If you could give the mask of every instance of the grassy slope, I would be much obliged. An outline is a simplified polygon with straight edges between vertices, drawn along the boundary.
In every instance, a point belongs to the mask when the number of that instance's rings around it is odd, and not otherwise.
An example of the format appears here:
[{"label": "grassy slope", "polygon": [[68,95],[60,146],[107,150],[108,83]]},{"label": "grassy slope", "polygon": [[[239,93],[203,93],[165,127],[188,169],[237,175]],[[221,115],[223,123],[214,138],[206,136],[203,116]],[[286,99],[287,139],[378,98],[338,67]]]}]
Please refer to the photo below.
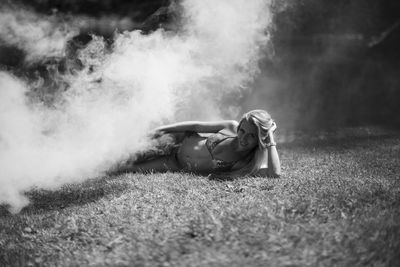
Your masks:
[{"label": "grassy slope", "polygon": [[359,265],[394,266],[400,264],[400,136],[370,139],[350,139],[338,141],[281,146],[280,153],[285,173],[281,179],[256,178],[246,178],[229,181],[219,181],[193,175],[172,173],[148,175],[128,174],[116,177],[105,177],[77,185],[68,185],[55,192],[35,190],[28,193],[33,203],[17,215],[10,215],[0,207],[0,265],[49,265],[80,266],[84,265],[187,266],[262,266],[311,265],[342,266]]}]

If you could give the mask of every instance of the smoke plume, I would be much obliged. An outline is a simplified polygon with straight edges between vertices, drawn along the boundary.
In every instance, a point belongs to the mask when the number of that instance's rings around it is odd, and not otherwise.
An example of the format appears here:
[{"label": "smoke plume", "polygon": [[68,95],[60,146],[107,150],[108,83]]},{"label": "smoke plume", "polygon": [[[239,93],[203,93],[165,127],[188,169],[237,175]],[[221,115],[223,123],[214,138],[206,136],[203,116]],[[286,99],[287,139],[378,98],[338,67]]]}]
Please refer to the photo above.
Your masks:
[{"label": "smoke plume", "polygon": [[[101,174],[114,163],[131,153],[150,145],[146,137],[149,130],[162,123],[183,119],[216,119],[229,112],[230,108],[220,105],[223,97],[241,90],[254,78],[258,71],[257,62],[268,39],[266,28],[270,22],[269,3],[263,0],[219,0],[187,0],[180,3],[182,10],[179,32],[167,32],[160,29],[144,36],[139,30],[115,35],[111,49],[107,47],[101,37],[95,37],[84,49],[80,50],[78,56],[84,67],[81,71],[62,77],[68,84],[68,90],[63,91],[52,106],[30,102],[26,96],[31,86],[26,82],[6,72],[0,72],[0,203],[9,205],[11,211],[17,212],[28,203],[23,193],[33,187],[54,189],[66,183],[78,182]],[[64,41],[53,43],[50,39],[59,40],[58,25],[34,19],[35,14],[31,13],[27,20],[11,15],[17,21],[7,24],[7,32],[14,36],[13,45],[22,46],[31,58],[61,51],[70,34],[62,34]],[[22,25],[34,28],[47,37],[39,47],[27,40],[33,36],[17,29]]]},{"label": "smoke plume", "polygon": [[25,52],[27,56],[25,59],[27,62],[39,60],[44,57],[60,57],[64,56],[65,48],[67,41],[78,33],[78,29],[71,24],[58,19],[54,16],[39,16],[32,12],[22,8],[18,9],[7,7],[3,7],[0,11],[0,43],[3,42],[8,45],[17,47]]}]

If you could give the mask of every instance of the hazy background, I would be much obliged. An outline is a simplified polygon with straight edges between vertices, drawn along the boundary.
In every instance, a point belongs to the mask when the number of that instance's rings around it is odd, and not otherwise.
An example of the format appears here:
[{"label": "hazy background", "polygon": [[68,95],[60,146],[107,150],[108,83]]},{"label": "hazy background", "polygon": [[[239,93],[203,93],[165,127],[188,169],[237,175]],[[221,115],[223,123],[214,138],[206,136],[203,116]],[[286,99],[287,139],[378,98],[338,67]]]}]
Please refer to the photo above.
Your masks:
[{"label": "hazy background", "polygon": [[300,1],[276,1],[272,35],[273,57],[262,64],[265,75],[259,79],[256,87],[263,91],[271,109],[285,122],[298,127],[333,128],[340,126],[356,126],[376,124],[385,125],[399,125],[400,97],[399,81],[400,53],[400,1],[390,0],[375,1],[371,0],[302,0]]},{"label": "hazy background", "polygon": [[[400,42],[400,2],[395,0],[376,1],[372,0],[300,0],[298,1],[274,1],[272,5],[273,22],[270,26],[271,41],[264,53],[265,57],[260,63],[262,70],[255,83],[249,86],[253,90],[231,95],[225,101],[237,104],[241,111],[256,108],[265,108],[272,113],[282,127],[291,128],[333,128],[343,126],[378,125],[398,126],[400,122],[399,88]],[[23,0],[21,1],[5,1],[14,4],[21,3],[26,6],[31,7],[40,14],[73,19],[76,23],[76,36],[70,46],[82,46],[92,38],[87,34],[94,33],[110,39],[116,29],[120,31],[138,29],[148,33],[160,27],[170,31],[176,30],[176,12],[167,8],[171,3],[166,0],[133,1],[129,0],[51,0]],[[7,45],[0,45],[0,67],[31,77],[38,74],[46,79],[54,69],[54,65],[62,66],[62,62],[55,56],[53,61],[49,60],[28,66],[24,62],[24,52],[12,45]],[[224,115],[237,117],[241,112],[228,110]],[[47,92],[47,98],[52,98],[52,92]],[[51,91],[51,85],[45,88]]]}]

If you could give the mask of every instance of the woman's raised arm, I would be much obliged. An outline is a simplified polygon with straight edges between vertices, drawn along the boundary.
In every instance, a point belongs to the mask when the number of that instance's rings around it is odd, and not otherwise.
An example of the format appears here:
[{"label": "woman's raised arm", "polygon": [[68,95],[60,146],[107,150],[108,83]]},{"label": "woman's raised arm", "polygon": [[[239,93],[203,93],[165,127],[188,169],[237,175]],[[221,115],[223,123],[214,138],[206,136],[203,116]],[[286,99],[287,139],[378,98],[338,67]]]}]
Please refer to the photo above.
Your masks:
[{"label": "woman's raised arm", "polygon": [[199,121],[186,121],[172,124],[158,127],[154,130],[157,132],[166,132],[164,133],[181,132],[190,131],[200,133],[215,133],[220,131],[224,129],[229,130],[235,133],[239,122],[232,120],[224,120],[222,121],[207,122]]},{"label": "woman's raised arm", "polygon": [[280,177],[281,173],[281,169],[280,162],[278,154],[276,147],[276,145],[273,134],[277,127],[275,123],[273,123],[273,126],[268,130],[269,138],[270,143],[267,145],[268,153],[268,176],[273,177]]}]

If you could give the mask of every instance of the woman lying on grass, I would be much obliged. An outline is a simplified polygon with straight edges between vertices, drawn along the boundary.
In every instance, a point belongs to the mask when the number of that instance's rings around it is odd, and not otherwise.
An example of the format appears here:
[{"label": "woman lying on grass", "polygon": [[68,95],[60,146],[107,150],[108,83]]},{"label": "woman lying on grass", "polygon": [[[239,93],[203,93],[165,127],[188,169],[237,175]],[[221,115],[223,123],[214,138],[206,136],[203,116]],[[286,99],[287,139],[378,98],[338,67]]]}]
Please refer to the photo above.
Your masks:
[{"label": "woman lying on grass", "polygon": [[114,167],[111,173],[132,172],[145,172],[184,171],[223,177],[233,177],[249,175],[256,175],[274,177],[279,177],[281,172],[279,159],[273,134],[277,127],[269,114],[263,110],[253,110],[243,115],[239,123],[233,120],[210,122],[187,121],[160,127],[155,130],[153,140],[156,144],[154,149],[133,155],[128,161],[121,163]]}]

